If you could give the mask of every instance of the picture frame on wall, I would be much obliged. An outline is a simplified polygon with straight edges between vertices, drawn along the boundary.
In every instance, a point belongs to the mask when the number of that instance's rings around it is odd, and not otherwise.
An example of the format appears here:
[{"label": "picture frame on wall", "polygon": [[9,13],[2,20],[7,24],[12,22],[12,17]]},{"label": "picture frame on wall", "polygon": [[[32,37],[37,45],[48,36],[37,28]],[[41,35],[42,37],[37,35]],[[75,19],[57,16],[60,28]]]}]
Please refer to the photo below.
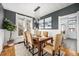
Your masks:
[{"label": "picture frame on wall", "polygon": [[49,18],[46,18],[44,23],[45,25],[45,29],[52,29],[52,17],[47,17]]}]

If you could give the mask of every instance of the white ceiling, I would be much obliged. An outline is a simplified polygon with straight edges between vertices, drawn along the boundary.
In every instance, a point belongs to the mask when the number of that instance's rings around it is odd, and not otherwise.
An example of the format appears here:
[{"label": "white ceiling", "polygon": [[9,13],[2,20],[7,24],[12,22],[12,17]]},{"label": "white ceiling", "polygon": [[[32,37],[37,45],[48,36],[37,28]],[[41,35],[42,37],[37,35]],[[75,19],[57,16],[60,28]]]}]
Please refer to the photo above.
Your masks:
[{"label": "white ceiling", "polygon": [[[40,17],[46,15],[50,13],[58,10],[68,6],[72,4],[73,3],[2,3],[3,7],[6,9],[20,13],[34,17]],[[34,10],[37,6],[40,6],[40,8],[35,14]]]}]

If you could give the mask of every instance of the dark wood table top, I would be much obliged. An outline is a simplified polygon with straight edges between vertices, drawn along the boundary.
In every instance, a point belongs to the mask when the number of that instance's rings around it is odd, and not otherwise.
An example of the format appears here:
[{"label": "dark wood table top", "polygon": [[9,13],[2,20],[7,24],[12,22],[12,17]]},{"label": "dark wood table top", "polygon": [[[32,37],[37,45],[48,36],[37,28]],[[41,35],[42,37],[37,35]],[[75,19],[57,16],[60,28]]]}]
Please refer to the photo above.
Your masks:
[{"label": "dark wood table top", "polygon": [[36,37],[36,36],[32,38],[35,40],[44,41],[52,39],[53,41],[53,37]]}]

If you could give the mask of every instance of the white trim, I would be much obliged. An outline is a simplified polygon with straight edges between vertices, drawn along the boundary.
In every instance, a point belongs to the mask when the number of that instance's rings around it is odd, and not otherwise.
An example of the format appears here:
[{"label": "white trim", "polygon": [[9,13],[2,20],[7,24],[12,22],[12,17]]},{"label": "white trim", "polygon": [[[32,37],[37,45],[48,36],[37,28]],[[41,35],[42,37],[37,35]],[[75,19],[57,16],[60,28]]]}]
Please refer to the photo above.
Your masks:
[{"label": "white trim", "polygon": [[77,29],[77,52],[79,52],[79,10],[77,13],[77,26],[78,24]]}]

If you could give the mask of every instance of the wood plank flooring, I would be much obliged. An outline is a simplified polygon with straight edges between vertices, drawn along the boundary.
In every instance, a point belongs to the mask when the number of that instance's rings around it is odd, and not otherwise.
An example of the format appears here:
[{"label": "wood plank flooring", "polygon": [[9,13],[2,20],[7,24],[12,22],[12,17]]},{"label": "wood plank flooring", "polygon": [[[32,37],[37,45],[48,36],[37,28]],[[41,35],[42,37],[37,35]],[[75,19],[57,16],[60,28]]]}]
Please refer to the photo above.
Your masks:
[{"label": "wood plank flooring", "polygon": [[2,54],[1,52],[0,56],[15,56],[15,47],[13,46],[5,46],[3,49]]},{"label": "wood plank flooring", "polygon": [[2,53],[1,52],[0,56],[15,56],[15,45],[22,43],[24,43],[24,41],[23,41],[16,43],[12,46],[4,46]]}]

